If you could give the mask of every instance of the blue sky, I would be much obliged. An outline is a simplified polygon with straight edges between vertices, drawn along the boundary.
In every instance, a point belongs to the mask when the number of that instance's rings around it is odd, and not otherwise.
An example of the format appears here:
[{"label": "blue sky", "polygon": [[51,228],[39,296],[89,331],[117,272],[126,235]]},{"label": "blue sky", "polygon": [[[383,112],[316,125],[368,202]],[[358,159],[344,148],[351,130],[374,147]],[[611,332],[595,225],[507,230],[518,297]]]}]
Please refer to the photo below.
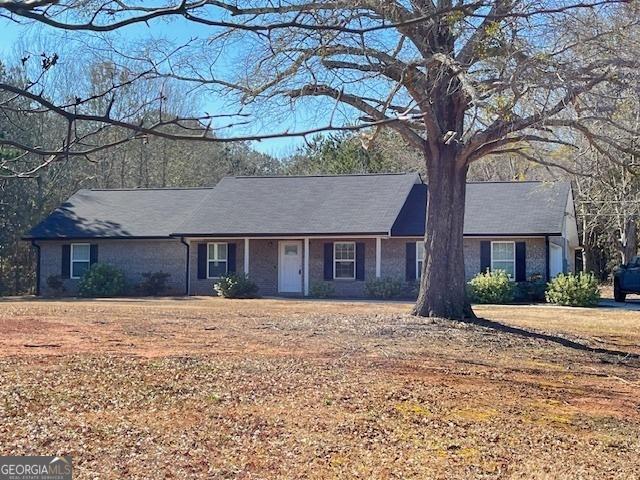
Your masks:
[{"label": "blue sky", "polygon": [[[77,39],[86,33],[66,32],[57,30],[38,24],[20,25],[5,19],[0,19],[0,28],[2,32],[0,44],[0,55],[3,60],[18,60],[25,49],[36,53],[37,45],[45,38],[52,38],[46,43],[54,47],[58,44],[65,44],[69,40]],[[182,21],[156,21],[147,26],[143,24],[131,26],[121,29],[117,33],[117,37],[125,41],[146,38],[162,38],[178,42],[185,41],[194,36],[206,36],[207,27],[192,24]],[[247,127],[237,131],[228,131],[225,135],[239,135],[261,133],[271,133],[285,130],[294,131],[304,130],[318,125],[314,119],[315,112],[300,110],[283,118],[262,118],[260,122],[251,127]],[[300,138],[287,138],[267,140],[253,143],[254,148],[261,152],[281,157],[288,155],[294,152],[297,147],[304,145],[304,140]],[[199,99],[204,111],[212,112],[221,111],[227,112],[219,99],[208,95]]]}]

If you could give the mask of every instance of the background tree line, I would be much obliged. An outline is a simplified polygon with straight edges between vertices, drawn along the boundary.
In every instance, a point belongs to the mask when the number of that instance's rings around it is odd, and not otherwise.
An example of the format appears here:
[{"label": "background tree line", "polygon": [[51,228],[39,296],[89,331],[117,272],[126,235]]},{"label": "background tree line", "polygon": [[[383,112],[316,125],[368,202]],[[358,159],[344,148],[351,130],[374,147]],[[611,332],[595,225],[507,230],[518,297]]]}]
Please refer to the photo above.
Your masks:
[{"label": "background tree line", "polygon": [[[215,185],[224,175],[258,175],[279,173],[281,165],[279,160],[255,151],[245,141],[227,144],[169,140],[164,138],[141,135],[134,139],[112,147],[82,156],[73,156],[44,165],[40,156],[21,152],[6,146],[0,147],[0,160],[7,161],[0,170],[0,295],[27,293],[32,291],[35,282],[34,253],[28,243],[20,241],[20,237],[52,210],[76,191],[83,188],[130,188],[208,186]],[[24,113],[30,107],[26,106],[24,110],[13,115],[4,110],[0,120],[0,138],[10,138],[34,145],[46,144],[48,138],[57,138],[66,127],[60,116]],[[119,74],[113,64],[100,63],[89,66],[85,79],[76,77],[78,83],[87,82],[88,90],[99,89],[102,83],[110,82]],[[185,94],[167,87],[162,107],[177,114],[187,114],[194,105],[185,103]],[[25,82],[26,71],[19,66],[7,67],[0,62],[0,81],[19,84]],[[119,132],[111,130],[94,134],[109,137],[94,139],[99,143],[109,144],[118,138]],[[140,105],[136,97],[143,94],[137,85],[126,93],[131,105]],[[151,108],[141,108],[136,113],[139,118],[150,117],[158,114]],[[103,107],[97,103],[93,106],[97,110]]]},{"label": "background tree line", "polygon": [[[415,153],[405,147],[398,138],[385,132],[372,147],[366,149],[359,135],[344,133],[324,137],[318,136],[288,157],[278,158],[258,152],[248,142],[216,143],[172,140],[150,135],[140,135],[135,139],[83,156],[73,156],[47,163],[38,155],[20,152],[7,146],[0,147],[0,177],[0,295],[32,293],[35,282],[35,254],[28,242],[19,241],[22,236],[51,211],[80,188],[141,188],[213,186],[226,175],[330,174],[419,170],[420,163]],[[24,144],[43,145],[50,139],[58,138],[66,127],[63,120],[57,115],[28,114],[29,104],[12,115],[4,109],[0,121],[0,138],[17,139]],[[89,92],[99,90],[120,75],[115,64],[101,62],[90,65],[85,76],[75,76],[76,83],[71,87],[62,83],[55,88],[76,92],[82,83]],[[198,106],[184,92],[166,85],[162,108],[177,115],[187,115]],[[142,85],[137,84],[126,91],[126,104],[136,111],[139,118],[152,117],[158,113],[154,104],[139,108]],[[23,65],[8,66],[0,61],[0,81],[19,85],[27,82],[28,73]],[[96,144],[116,143],[122,132],[110,129],[93,135]],[[92,106],[98,112],[105,106],[99,98]],[[194,122],[194,128],[203,128]]]},{"label": "background tree line", "polygon": [[[135,188],[212,186],[226,175],[307,174],[330,174],[419,171],[427,181],[424,155],[393,129],[376,128],[315,136],[292,154],[280,159],[260,153],[247,142],[219,143],[175,140],[154,135],[136,134],[133,138],[117,128],[103,128],[86,121],[74,134],[75,138],[91,137],[91,144],[109,147],[48,162],[43,157],[5,144],[0,151],[0,295],[32,292],[34,281],[34,257],[30,246],[18,239],[32,226],[77,190],[83,188]],[[510,151],[498,152],[475,161],[469,167],[468,181],[509,180],[568,180],[573,182],[580,232],[585,251],[585,267],[605,280],[615,265],[629,260],[637,251],[637,223],[640,201],[640,186],[637,154],[640,111],[637,80],[624,78],[614,95],[609,84],[584,96],[581,106],[588,109],[590,126],[581,130],[581,123],[573,125],[577,131],[547,131],[552,141],[542,144],[522,142]],[[109,109],[109,98],[100,93],[117,87],[119,100],[116,106],[130,123],[152,123],[158,119],[170,117],[194,118],[203,108],[200,100],[175,79],[158,76],[142,81],[131,81],[132,70],[114,61],[84,59],[64,75],[47,75],[46,86],[60,98],[82,96],[84,113],[99,113]],[[61,116],[33,106],[28,100],[2,90],[0,94],[2,105],[0,120],[0,138],[34,146],[50,145],[65,135],[68,125]],[[628,56],[639,57],[638,35],[608,34],[609,22],[582,16],[578,28],[581,35],[603,38],[597,58],[614,61],[618,50],[623,49]],[[31,57],[0,63],[0,82],[23,87],[40,80],[44,72],[50,73],[58,60],[56,55],[43,53],[35,64]],[[159,130],[180,133],[186,129],[201,135],[214,135],[196,120],[178,125],[169,122]],[[497,114],[508,115],[499,98],[488,109]],[[574,55],[583,55],[585,62],[594,55],[592,41],[588,50],[575,50]],[[149,99],[149,91],[162,91],[159,98]]]},{"label": "background tree line", "polygon": [[[67,161],[53,163],[27,178],[0,177],[0,295],[32,293],[35,280],[35,257],[29,243],[20,241],[20,237],[54,208],[80,188],[144,188],[213,186],[225,175],[276,175],[338,174],[417,171],[425,175],[420,155],[393,132],[384,131],[370,143],[366,133],[341,133],[316,137],[288,157],[278,158],[257,152],[247,143],[222,144],[173,141],[154,137],[146,137],[82,158],[72,158]],[[623,166],[613,167],[601,158],[602,154],[587,149],[581,152],[561,151],[552,152],[568,167],[596,168],[598,175],[582,175],[554,167],[548,167],[514,156],[477,162],[470,171],[469,181],[548,181],[561,180],[573,182],[579,228],[585,251],[586,268],[596,273],[602,280],[606,280],[614,266],[628,259],[636,244],[637,195],[640,190],[640,178]],[[47,129],[56,128],[54,121],[30,127],[32,135],[47,135]],[[30,159],[26,156],[21,162],[38,164],[39,159]],[[636,159],[631,156],[624,160],[634,167]],[[6,121],[0,121],[0,129],[10,128]]]}]

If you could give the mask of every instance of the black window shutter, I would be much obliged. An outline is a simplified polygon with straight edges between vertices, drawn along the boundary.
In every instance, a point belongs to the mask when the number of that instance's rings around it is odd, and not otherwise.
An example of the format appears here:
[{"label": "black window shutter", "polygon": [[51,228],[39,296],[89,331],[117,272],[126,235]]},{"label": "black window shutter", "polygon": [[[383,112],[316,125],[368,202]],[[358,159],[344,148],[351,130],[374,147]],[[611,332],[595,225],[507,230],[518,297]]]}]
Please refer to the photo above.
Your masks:
[{"label": "black window shutter", "polygon": [[98,245],[96,244],[91,244],[90,247],[90,265],[92,265],[98,262]]},{"label": "black window shutter", "polygon": [[199,243],[197,249],[197,279],[207,279],[207,248],[208,248],[206,243]]},{"label": "black window shutter", "polygon": [[356,245],[356,280],[364,281],[365,277],[365,244],[359,241]]},{"label": "black window shutter", "polygon": [[70,278],[70,255],[71,245],[62,245],[61,266],[61,277],[66,279]]},{"label": "black window shutter", "polygon": [[324,280],[327,281],[333,280],[333,243],[329,242],[324,244]]},{"label": "black window shutter", "polygon": [[227,273],[236,273],[236,243],[229,243],[227,246]]},{"label": "black window shutter", "polygon": [[480,272],[485,273],[491,269],[491,241],[480,241]]},{"label": "black window shutter", "polygon": [[406,242],[406,281],[412,281],[416,280],[416,242]]},{"label": "black window shutter", "polygon": [[516,280],[518,282],[522,282],[526,281],[526,242],[516,242],[515,248],[516,266],[515,264]]}]

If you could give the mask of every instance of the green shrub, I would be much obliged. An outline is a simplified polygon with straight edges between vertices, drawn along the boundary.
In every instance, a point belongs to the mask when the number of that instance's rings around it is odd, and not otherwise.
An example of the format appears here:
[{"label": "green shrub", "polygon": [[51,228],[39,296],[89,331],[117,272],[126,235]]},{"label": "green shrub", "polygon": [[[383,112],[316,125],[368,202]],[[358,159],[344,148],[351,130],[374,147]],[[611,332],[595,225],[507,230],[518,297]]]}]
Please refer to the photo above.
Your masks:
[{"label": "green shrub", "polygon": [[502,304],[511,302],[514,297],[514,285],[504,270],[497,270],[477,274],[468,284],[468,290],[471,301],[475,303],[486,304]]},{"label": "green shrub", "polygon": [[138,285],[137,289],[141,295],[150,296],[158,296],[163,294],[167,289],[167,281],[171,274],[160,271],[158,272],[146,272],[141,274],[143,281]]},{"label": "green shrub", "polygon": [[417,299],[418,296],[420,291],[420,282],[419,280],[411,282],[408,282],[406,286],[406,294],[407,298],[416,299]]},{"label": "green shrub", "polygon": [[369,297],[380,299],[390,299],[399,298],[407,296],[407,286],[405,282],[397,278],[386,277],[384,278],[378,278],[367,281],[365,287],[366,292]]},{"label": "green shrub", "polygon": [[516,283],[514,291],[514,299],[518,301],[538,302],[545,301],[545,296],[547,285],[544,281],[541,274],[536,273],[531,275],[527,281]]},{"label": "green shrub", "polygon": [[214,285],[214,289],[217,295],[227,298],[245,299],[250,298],[257,298],[258,286],[244,274],[240,273],[235,273],[222,276]]},{"label": "green shrub", "polygon": [[60,275],[49,275],[46,281],[47,287],[57,295],[60,295],[66,291],[64,281]]},{"label": "green shrub", "polygon": [[311,297],[320,298],[327,298],[332,297],[335,293],[334,286],[329,282],[323,281],[321,282],[315,282],[311,284],[309,291]]},{"label": "green shrub", "polygon": [[120,295],[125,291],[126,285],[124,274],[120,269],[108,264],[96,263],[91,266],[82,277],[79,284],[79,294],[84,297],[112,297]]},{"label": "green shrub", "polygon": [[546,300],[550,303],[559,305],[588,307],[597,306],[600,296],[598,282],[595,276],[591,273],[580,272],[578,275],[572,274],[560,274],[549,282],[546,294]]}]

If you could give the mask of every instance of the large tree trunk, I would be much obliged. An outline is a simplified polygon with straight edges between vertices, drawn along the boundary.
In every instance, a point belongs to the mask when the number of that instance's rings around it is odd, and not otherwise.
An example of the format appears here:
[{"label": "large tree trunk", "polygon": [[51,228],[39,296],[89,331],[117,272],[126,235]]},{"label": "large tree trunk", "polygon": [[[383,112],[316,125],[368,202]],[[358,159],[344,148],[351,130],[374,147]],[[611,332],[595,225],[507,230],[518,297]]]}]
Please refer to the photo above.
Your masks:
[{"label": "large tree trunk", "polygon": [[438,317],[455,319],[470,318],[474,317],[466,292],[463,244],[463,235],[467,166],[462,166],[457,163],[455,149],[444,146],[437,158],[431,157],[427,163],[428,188],[425,245],[425,257],[421,277],[420,292],[413,313],[420,316]]}]

